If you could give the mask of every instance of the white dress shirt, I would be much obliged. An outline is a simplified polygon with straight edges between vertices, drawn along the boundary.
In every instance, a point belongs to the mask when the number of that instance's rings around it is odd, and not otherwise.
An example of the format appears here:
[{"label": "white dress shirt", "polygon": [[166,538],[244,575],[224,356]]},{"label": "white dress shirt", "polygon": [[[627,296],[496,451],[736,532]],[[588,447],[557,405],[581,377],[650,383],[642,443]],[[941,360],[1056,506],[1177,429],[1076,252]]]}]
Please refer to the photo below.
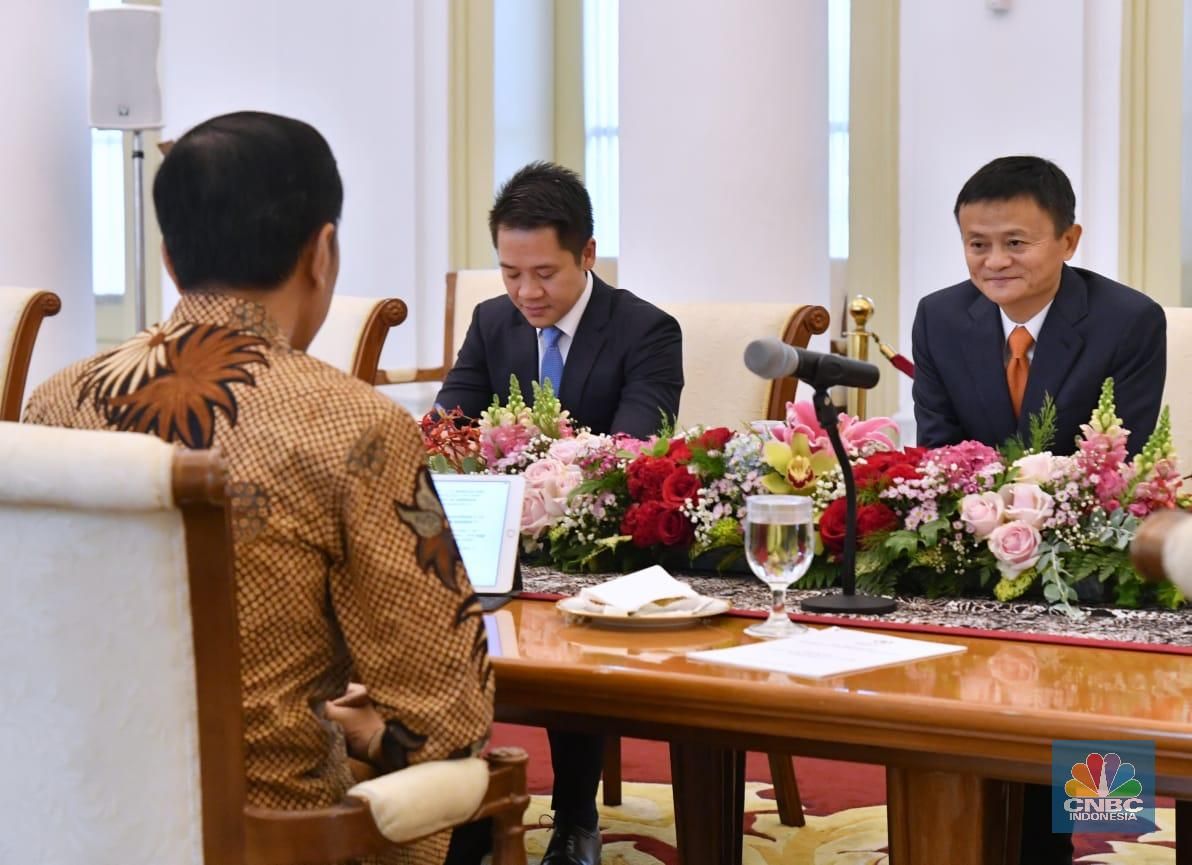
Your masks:
[{"label": "white dress shirt", "polygon": [[[565,364],[568,356],[570,346],[586,308],[590,301],[593,288],[593,281],[592,272],[588,271],[586,275],[586,285],[584,291],[569,311],[554,324],[562,333],[558,340],[557,344]],[[538,356],[539,380],[541,380],[543,354],[546,347],[542,328],[537,328],[538,334]]]},{"label": "white dress shirt", "polygon": [[1028,362],[1032,361],[1040,332],[1046,317],[1054,301],[1054,299],[1035,315],[1025,322],[1018,323],[1009,318],[1005,311],[999,308],[1003,326],[1004,339],[1003,352],[1004,364],[1008,364],[1010,359],[1010,350],[1008,342],[1011,333],[1018,326],[1024,327],[1029,333],[1033,340],[1031,347],[1027,351]]}]

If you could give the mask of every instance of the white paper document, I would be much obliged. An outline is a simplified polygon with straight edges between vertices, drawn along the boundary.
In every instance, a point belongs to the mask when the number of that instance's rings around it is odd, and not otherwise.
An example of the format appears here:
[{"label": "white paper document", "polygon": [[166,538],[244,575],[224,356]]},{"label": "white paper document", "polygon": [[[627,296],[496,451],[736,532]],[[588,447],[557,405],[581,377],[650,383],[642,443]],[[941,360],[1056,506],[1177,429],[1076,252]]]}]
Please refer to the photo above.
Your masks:
[{"label": "white paper document", "polygon": [[791,637],[716,650],[694,652],[687,654],[690,659],[745,668],[786,673],[811,678],[822,678],[963,652],[966,646],[908,639],[848,628],[828,627]]}]

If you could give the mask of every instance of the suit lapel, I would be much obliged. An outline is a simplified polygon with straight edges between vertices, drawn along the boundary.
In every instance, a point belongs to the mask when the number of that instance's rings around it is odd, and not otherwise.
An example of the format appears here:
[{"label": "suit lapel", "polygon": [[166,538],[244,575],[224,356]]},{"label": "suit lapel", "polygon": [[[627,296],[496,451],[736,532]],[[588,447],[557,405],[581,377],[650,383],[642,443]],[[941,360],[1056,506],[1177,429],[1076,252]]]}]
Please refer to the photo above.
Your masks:
[{"label": "suit lapel", "polygon": [[593,274],[592,295],[577,328],[569,349],[564,367],[563,382],[559,397],[565,409],[583,405],[583,394],[595,362],[607,339],[606,329],[612,312],[612,290]]},{"label": "suit lapel", "polygon": [[1018,430],[1025,437],[1029,430],[1029,416],[1041,407],[1045,394],[1056,397],[1072,366],[1084,347],[1084,340],[1074,326],[1088,315],[1088,298],[1086,285],[1069,267],[1064,266],[1059,290],[1047,315],[1039,335],[1031,365]]},{"label": "suit lapel", "polygon": [[[528,323],[519,310],[514,305],[511,310],[512,316],[512,324],[510,333],[511,371],[517,375],[523,396],[528,404],[532,401],[532,383],[538,381],[539,366],[537,329]],[[498,392],[504,392],[507,402],[509,382],[497,382]]]},{"label": "suit lapel", "polygon": [[999,444],[1015,434],[1015,422],[1006,379],[1003,353],[1005,340],[999,309],[993,302],[980,295],[970,306],[966,333],[961,333],[961,347],[974,389],[986,416],[991,435],[969,431],[977,439]]}]

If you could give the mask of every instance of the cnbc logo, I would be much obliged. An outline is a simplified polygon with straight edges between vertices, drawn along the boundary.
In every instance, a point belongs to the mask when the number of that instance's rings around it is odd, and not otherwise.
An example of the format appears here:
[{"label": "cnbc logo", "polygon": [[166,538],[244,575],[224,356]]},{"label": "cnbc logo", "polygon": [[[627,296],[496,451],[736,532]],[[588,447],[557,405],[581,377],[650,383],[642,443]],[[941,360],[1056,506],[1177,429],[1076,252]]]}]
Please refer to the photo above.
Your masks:
[{"label": "cnbc logo", "polygon": [[1143,832],[1152,830],[1154,817],[1154,743],[1132,741],[1110,742],[1060,740],[1052,743],[1053,805],[1053,832]]},{"label": "cnbc logo", "polygon": [[1142,798],[1143,785],[1137,777],[1133,764],[1123,761],[1119,754],[1111,752],[1104,754],[1093,752],[1087,754],[1084,760],[1071,766],[1071,778],[1064,784],[1064,791],[1068,796],[1063,808],[1076,820],[1105,819],[1117,821],[1132,820],[1145,809],[1145,804]]}]

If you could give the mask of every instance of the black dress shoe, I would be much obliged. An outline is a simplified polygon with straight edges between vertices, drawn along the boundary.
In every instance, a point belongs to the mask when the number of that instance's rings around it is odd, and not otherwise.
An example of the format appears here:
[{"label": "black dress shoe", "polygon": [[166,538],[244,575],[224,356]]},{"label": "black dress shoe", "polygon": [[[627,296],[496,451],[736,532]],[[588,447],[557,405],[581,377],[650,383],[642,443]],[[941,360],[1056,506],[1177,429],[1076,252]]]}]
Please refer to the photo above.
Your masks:
[{"label": "black dress shoe", "polygon": [[554,829],[545,854],[541,861],[541,865],[599,865],[601,857],[601,837],[598,830],[588,830],[570,823],[560,821],[555,823]]}]

